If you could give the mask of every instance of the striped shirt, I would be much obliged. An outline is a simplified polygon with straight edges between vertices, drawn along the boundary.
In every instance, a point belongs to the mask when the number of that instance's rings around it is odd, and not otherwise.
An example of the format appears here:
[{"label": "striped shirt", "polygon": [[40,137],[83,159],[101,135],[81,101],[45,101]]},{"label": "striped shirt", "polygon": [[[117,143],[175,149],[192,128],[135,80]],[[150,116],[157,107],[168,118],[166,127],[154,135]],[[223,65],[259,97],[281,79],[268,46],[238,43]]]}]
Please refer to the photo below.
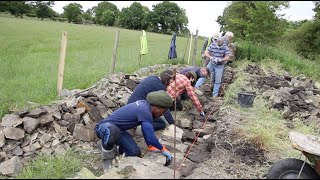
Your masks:
[{"label": "striped shirt", "polygon": [[226,44],[222,44],[224,45],[220,46],[220,49],[217,45],[216,42],[212,42],[214,43],[211,43],[209,47],[206,49],[210,52],[208,53],[215,58],[221,58],[221,59],[225,57],[225,56],[230,54],[229,49]]},{"label": "striped shirt", "polygon": [[196,107],[199,112],[202,112],[203,110],[202,106],[194,91],[194,87],[192,87],[190,80],[184,75],[177,73],[176,76],[176,88],[177,94],[175,94],[175,80],[171,80],[168,86],[166,91],[171,97],[174,101],[174,98],[181,94],[183,94],[186,90],[189,97],[190,97],[193,103]]}]

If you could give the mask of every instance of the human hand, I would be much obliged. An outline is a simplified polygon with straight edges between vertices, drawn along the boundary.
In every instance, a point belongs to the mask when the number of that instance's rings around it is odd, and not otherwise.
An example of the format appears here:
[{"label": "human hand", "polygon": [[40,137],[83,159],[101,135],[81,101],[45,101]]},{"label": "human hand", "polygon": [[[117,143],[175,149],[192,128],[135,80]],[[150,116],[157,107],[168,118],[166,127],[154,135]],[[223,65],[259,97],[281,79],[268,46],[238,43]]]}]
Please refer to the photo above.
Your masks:
[{"label": "human hand", "polygon": [[166,164],[165,162],[164,166],[167,166],[171,164],[172,160],[172,156],[169,151],[164,147],[166,146],[163,146],[163,150],[162,148],[161,152],[166,158]]},{"label": "human hand", "polygon": [[205,113],[202,111],[200,114],[200,116],[204,118],[205,117]]}]

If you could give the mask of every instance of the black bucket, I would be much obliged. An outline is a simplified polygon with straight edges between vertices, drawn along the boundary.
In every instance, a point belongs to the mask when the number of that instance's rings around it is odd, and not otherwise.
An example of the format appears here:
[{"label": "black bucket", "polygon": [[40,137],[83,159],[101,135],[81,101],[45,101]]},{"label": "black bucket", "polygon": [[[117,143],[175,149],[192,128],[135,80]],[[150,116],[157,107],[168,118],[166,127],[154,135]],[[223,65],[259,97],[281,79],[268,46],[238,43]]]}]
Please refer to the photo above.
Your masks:
[{"label": "black bucket", "polygon": [[255,96],[255,92],[240,92],[242,93],[238,93],[238,103],[239,103],[241,107],[251,107],[253,106],[253,102],[256,95]]}]

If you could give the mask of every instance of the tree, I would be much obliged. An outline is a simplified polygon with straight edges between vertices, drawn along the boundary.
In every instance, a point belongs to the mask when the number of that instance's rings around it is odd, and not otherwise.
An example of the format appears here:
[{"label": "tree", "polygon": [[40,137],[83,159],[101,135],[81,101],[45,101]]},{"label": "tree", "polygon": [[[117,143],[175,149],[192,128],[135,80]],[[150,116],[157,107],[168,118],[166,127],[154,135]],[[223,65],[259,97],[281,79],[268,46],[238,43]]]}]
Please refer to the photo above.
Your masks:
[{"label": "tree", "polygon": [[76,3],[71,3],[63,7],[64,11],[63,16],[67,18],[69,23],[73,22],[74,23],[81,23],[82,21],[82,20],[81,16],[83,12],[82,7],[80,4]]},{"label": "tree", "polygon": [[165,1],[158,4],[154,5],[153,6],[153,11],[151,11],[148,15],[148,19],[151,25],[151,29],[156,32],[160,32],[166,34],[172,34],[173,32],[180,33],[186,29],[188,23],[188,19],[187,17],[184,9],[179,7],[176,3],[172,2]]},{"label": "tree", "polygon": [[[119,11],[117,8],[117,6],[109,2],[104,1],[104,2],[99,3],[97,7],[96,5],[93,9],[94,9],[94,13],[96,18],[95,20],[97,24],[112,26],[113,26],[117,17],[118,17]],[[110,17],[105,17],[108,15]]]},{"label": "tree", "polygon": [[54,5],[54,1],[36,1],[36,6],[35,4],[36,10],[36,14],[39,19],[40,17],[42,21],[43,19],[44,18],[45,18],[53,16],[55,14],[51,14],[53,13],[53,10],[50,8]]},{"label": "tree", "polygon": [[84,20],[88,20],[89,21],[93,19],[93,12],[92,8],[89,8],[89,10],[88,8],[86,12],[82,14],[82,16]]},{"label": "tree", "polygon": [[315,6],[316,7],[312,10],[315,12],[315,19],[320,19],[320,1],[313,1]]},{"label": "tree", "polygon": [[284,8],[289,7],[289,1],[234,1],[224,9],[223,15],[218,17],[217,21],[221,26],[220,31],[232,31],[237,38],[248,40],[255,42],[262,42],[267,44],[276,41],[284,33],[286,25],[286,21],[282,18],[283,14],[276,14],[276,12]]},{"label": "tree", "polygon": [[18,17],[23,18],[23,15],[27,13],[31,10],[32,4],[32,2],[30,1],[6,1],[7,3],[7,10],[11,13],[9,14],[16,16],[14,17]]},{"label": "tree", "polygon": [[0,12],[3,12],[8,11],[9,1],[0,1]]},{"label": "tree", "polygon": [[132,29],[138,29],[140,30],[144,28],[147,28],[146,17],[149,10],[147,7],[143,7],[140,3],[136,2],[133,2],[130,6],[129,8],[123,8],[120,13],[119,18],[119,23],[121,27]]}]

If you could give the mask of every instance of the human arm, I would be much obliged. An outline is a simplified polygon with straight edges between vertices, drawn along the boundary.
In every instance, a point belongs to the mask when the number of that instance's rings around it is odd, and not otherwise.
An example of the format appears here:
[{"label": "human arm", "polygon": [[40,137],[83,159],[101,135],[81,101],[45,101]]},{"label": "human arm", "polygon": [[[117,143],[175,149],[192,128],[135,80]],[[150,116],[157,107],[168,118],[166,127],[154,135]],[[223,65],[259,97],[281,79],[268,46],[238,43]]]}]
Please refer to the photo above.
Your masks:
[{"label": "human arm", "polygon": [[145,141],[148,146],[151,145],[155,147],[160,150],[164,149],[163,148],[162,144],[160,143],[155,135],[153,127],[151,122],[145,121],[144,120],[141,124],[141,127]]},{"label": "human arm", "polygon": [[169,124],[174,124],[174,120],[172,115],[169,109],[164,113],[164,116],[166,120]]},{"label": "human arm", "polygon": [[183,81],[184,85],[188,95],[191,99],[193,103],[196,107],[199,112],[203,112],[203,109],[201,104],[194,91],[194,88],[192,86],[190,81]]}]

